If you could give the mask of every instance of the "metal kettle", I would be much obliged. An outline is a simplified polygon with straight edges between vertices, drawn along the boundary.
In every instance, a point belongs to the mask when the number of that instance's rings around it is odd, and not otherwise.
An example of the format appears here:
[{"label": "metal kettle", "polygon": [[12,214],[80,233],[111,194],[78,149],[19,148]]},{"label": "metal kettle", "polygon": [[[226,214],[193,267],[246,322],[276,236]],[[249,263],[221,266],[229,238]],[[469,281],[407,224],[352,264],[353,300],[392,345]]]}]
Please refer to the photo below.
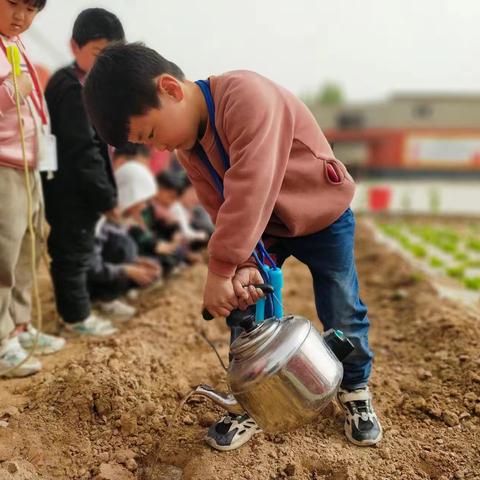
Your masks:
[{"label": "metal kettle", "polygon": [[238,326],[244,329],[231,345],[231,359],[228,371],[228,383],[231,394],[225,395],[217,392],[207,385],[199,385],[194,394],[206,396],[231,413],[238,414],[248,413],[265,432],[275,433],[295,429],[314,420],[335,396],[343,376],[343,368],[341,362],[354,348],[351,342],[338,330],[329,330],[322,335],[307,318],[294,315],[268,319],[257,325],[252,314],[236,311],[236,317],[229,321],[230,326]]}]

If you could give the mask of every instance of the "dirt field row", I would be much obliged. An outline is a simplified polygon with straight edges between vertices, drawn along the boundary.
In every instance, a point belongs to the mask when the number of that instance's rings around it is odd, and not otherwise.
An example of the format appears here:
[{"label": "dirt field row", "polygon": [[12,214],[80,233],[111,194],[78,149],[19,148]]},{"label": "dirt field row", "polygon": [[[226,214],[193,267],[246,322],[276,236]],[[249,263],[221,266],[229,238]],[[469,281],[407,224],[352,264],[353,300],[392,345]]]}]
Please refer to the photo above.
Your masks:
[{"label": "dirt field row", "polygon": [[[376,357],[371,387],[385,430],[385,438],[378,447],[364,449],[348,444],[343,435],[343,419],[338,409],[330,408],[318,422],[296,432],[276,436],[260,434],[241,449],[228,453],[214,452],[201,441],[206,427],[223,412],[204,399],[188,403],[175,422],[171,420],[182,398],[199,382],[225,389],[225,374],[213,352],[199,334],[204,331],[226,360],[228,352],[228,333],[222,321],[203,323],[199,314],[205,267],[195,267],[170,283],[162,290],[143,295],[138,303],[142,313],[128,324],[116,338],[104,340],[73,340],[59,355],[45,359],[45,370],[30,379],[0,381],[0,480],[52,479],[145,480],[243,480],[297,479],[301,480],[480,479],[480,320],[478,314],[439,298],[427,280],[413,270],[396,254],[373,242],[371,232],[360,224],[357,235],[357,254],[362,296],[368,305],[372,324],[371,341]],[[305,268],[294,261],[286,266],[285,304],[288,310],[315,319],[310,280]],[[51,294],[44,286],[44,299],[51,319],[52,305]]]}]

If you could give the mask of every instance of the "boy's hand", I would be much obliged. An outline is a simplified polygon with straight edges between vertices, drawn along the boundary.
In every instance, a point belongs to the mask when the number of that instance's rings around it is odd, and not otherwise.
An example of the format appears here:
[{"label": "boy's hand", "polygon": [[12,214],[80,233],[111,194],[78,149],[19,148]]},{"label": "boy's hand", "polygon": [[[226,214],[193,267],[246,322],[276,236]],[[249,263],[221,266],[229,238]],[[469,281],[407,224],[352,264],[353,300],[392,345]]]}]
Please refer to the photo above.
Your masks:
[{"label": "boy's hand", "polygon": [[144,268],[151,270],[158,276],[160,276],[161,272],[161,268],[159,264],[154,260],[150,258],[146,257],[138,256],[135,261],[135,264]]},{"label": "boy's hand", "polygon": [[238,308],[238,301],[233,288],[232,279],[219,276],[209,271],[207,276],[207,280],[204,289],[203,308],[206,308],[213,317],[227,317],[233,309]]},{"label": "boy's hand", "polygon": [[263,284],[263,279],[258,269],[254,267],[243,267],[236,272],[232,280],[233,287],[238,300],[239,308],[244,311],[248,306],[256,303],[260,298],[264,296],[262,290],[254,287],[253,284]]},{"label": "boy's hand", "polygon": [[155,247],[155,253],[158,255],[170,255],[174,253],[177,247],[175,243],[163,241],[164,240],[159,240],[161,241],[158,241]]}]

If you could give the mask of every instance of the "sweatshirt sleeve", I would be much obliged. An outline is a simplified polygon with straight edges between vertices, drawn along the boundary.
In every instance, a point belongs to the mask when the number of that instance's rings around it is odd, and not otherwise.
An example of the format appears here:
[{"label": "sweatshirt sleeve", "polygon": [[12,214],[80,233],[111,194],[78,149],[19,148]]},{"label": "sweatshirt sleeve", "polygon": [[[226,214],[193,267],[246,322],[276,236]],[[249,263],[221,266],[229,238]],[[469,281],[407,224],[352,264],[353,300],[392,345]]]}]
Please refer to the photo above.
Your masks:
[{"label": "sweatshirt sleeve", "polygon": [[91,206],[98,212],[104,212],[110,210],[116,206],[117,199],[115,189],[108,177],[104,158],[101,152],[99,142],[91,125],[84,107],[82,98],[81,85],[79,84],[69,88],[63,96],[55,113],[56,134],[65,150],[66,157],[74,159],[71,164],[63,166],[59,164],[59,168],[75,169],[80,189]]},{"label": "sweatshirt sleeve", "polygon": [[280,90],[266,79],[252,76],[236,82],[232,86],[223,102],[223,129],[229,145],[230,160],[231,166],[224,176],[224,192],[225,200],[218,211],[215,231],[209,243],[209,268],[212,272],[225,277],[233,276],[238,265],[248,260],[261,237],[272,214],[284,177],[294,136],[294,113]]}]

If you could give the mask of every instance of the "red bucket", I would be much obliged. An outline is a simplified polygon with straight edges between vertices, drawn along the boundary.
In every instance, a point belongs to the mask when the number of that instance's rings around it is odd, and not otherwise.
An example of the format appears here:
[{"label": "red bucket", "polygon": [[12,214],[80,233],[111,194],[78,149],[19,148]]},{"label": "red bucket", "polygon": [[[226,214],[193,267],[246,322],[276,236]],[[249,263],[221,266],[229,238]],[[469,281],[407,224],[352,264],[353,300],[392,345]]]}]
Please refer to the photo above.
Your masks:
[{"label": "red bucket", "polygon": [[370,210],[374,211],[378,211],[387,210],[390,206],[392,198],[392,191],[390,187],[382,186],[377,186],[375,187],[371,187],[368,192],[369,204]]}]

